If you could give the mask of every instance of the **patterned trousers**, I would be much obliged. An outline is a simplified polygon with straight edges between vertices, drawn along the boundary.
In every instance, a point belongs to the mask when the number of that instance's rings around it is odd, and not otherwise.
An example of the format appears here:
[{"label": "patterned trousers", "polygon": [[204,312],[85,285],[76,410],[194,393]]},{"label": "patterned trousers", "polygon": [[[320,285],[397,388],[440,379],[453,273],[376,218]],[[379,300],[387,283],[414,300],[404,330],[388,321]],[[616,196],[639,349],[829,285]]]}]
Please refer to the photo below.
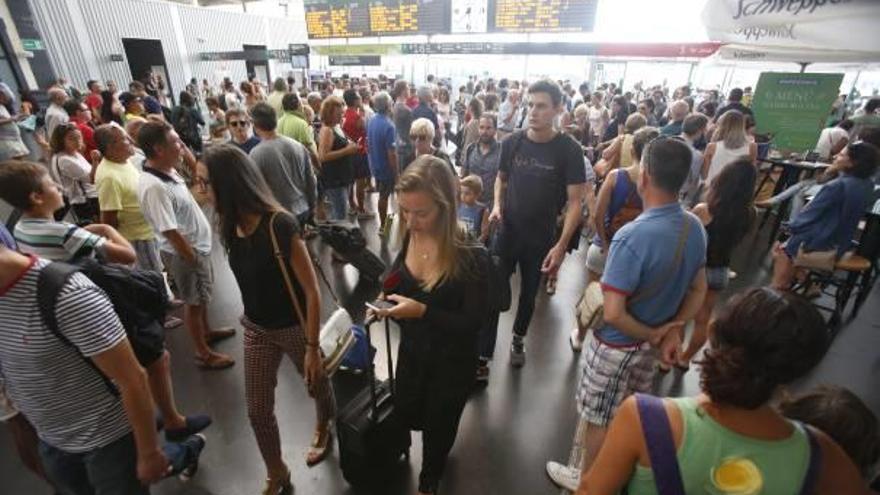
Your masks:
[{"label": "patterned trousers", "polygon": [[[303,376],[306,347],[306,334],[297,327],[278,329],[265,329],[242,317],[242,323],[245,327],[244,340],[245,378],[246,401],[249,419],[264,461],[272,460],[281,458],[280,436],[274,409],[277,375],[283,355],[287,355],[294,363],[300,375]],[[325,374],[323,378],[312,385],[319,425],[335,419],[336,407],[332,386]]]}]

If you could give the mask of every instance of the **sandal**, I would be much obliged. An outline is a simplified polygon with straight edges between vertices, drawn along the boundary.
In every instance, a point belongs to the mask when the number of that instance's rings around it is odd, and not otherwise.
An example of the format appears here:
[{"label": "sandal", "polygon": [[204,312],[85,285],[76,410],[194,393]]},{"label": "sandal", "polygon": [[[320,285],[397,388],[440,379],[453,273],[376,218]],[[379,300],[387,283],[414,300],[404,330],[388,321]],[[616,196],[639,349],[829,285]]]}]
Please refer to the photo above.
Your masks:
[{"label": "sandal", "polygon": [[236,362],[231,357],[220,353],[211,353],[206,356],[195,356],[195,364],[200,368],[204,370],[222,370],[233,366]]},{"label": "sandal", "polygon": [[332,421],[327,421],[323,434],[323,436],[320,432],[316,431],[306,456],[306,464],[308,467],[312,467],[323,461],[326,457],[329,451],[333,434],[333,425]]},{"label": "sandal", "polygon": [[286,495],[292,493],[293,488],[290,472],[289,469],[285,474],[277,478],[266,478],[266,486],[262,492],[262,495]]}]

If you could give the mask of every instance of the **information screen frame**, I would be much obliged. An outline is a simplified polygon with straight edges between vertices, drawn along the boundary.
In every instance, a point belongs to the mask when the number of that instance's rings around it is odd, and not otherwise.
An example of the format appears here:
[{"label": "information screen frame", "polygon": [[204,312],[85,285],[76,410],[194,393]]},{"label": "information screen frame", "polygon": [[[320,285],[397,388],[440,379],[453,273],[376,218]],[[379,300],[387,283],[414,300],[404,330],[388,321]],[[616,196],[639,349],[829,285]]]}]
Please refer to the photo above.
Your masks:
[{"label": "information screen frame", "polygon": [[[351,38],[371,37],[446,34],[451,32],[451,2],[447,0],[304,0],[308,39]],[[415,22],[415,29],[399,28],[400,23],[411,25]]]},{"label": "information screen frame", "polygon": [[[592,32],[595,26],[599,0],[488,0],[487,32],[492,33],[571,33]],[[553,15],[544,14],[545,22],[529,26],[526,18],[535,18],[539,10],[545,10],[559,8]],[[522,18],[520,24],[514,25],[517,17]],[[500,20],[508,25],[499,25]],[[498,9],[504,9],[506,13],[501,13]],[[578,16],[586,16],[579,20]],[[554,22],[559,26],[554,28]]]}]

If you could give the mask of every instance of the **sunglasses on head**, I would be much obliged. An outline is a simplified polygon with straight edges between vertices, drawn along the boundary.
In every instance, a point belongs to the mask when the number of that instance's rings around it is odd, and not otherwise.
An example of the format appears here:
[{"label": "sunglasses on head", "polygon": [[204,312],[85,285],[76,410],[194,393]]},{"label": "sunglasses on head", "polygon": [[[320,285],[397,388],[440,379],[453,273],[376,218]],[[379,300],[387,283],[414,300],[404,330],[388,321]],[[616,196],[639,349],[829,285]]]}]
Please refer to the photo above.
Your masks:
[{"label": "sunglasses on head", "polygon": [[240,127],[245,127],[249,124],[245,121],[230,121],[229,124],[232,127],[237,127],[242,126]]}]

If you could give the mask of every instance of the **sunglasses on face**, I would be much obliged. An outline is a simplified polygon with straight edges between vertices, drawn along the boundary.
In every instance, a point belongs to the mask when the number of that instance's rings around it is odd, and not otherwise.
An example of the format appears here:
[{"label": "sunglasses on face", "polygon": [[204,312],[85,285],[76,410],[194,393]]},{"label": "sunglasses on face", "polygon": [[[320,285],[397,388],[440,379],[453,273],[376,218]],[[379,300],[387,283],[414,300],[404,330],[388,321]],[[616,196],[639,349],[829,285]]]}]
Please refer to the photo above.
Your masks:
[{"label": "sunglasses on face", "polygon": [[229,126],[233,127],[237,127],[242,126],[240,127],[245,127],[249,124],[247,122],[243,121],[230,121],[229,124]]}]

